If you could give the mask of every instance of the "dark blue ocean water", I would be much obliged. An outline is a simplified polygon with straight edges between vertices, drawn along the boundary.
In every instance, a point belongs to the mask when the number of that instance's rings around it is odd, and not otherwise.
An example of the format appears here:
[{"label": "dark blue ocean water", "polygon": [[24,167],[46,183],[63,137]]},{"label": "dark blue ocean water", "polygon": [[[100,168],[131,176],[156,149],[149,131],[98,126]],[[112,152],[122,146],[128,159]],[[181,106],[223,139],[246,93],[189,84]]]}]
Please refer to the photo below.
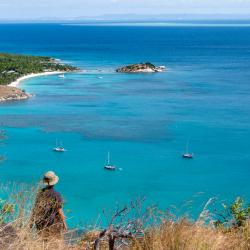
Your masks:
[{"label": "dark blue ocean water", "polygon": [[[0,51],[7,52],[51,56],[80,67],[85,72],[67,74],[64,80],[54,76],[34,78],[24,81],[20,87],[36,95],[27,101],[0,104],[0,122],[2,127],[6,129],[8,140],[0,149],[7,159],[0,167],[1,183],[13,182],[22,183],[36,182],[42,175],[44,171],[53,170],[61,177],[57,188],[63,195],[67,203],[67,208],[71,210],[69,224],[74,225],[80,222],[93,222],[104,209],[113,209],[117,203],[122,204],[140,196],[147,196],[147,203],[158,203],[163,209],[173,205],[180,207],[187,201],[193,201],[193,206],[186,208],[197,214],[209,197],[216,197],[220,200],[232,201],[238,194],[249,200],[250,187],[249,183],[250,171],[250,27],[180,27],[114,26],[82,26],[51,24],[10,24],[0,26]],[[146,61],[167,66],[167,72],[159,74],[118,74],[113,71],[118,67],[126,64]],[[112,161],[124,171],[104,172],[103,167],[108,150],[111,152]],[[56,139],[62,140],[68,151],[62,155],[52,152]],[[181,158],[187,141],[190,141],[190,150],[195,153],[195,158],[189,161]]]}]

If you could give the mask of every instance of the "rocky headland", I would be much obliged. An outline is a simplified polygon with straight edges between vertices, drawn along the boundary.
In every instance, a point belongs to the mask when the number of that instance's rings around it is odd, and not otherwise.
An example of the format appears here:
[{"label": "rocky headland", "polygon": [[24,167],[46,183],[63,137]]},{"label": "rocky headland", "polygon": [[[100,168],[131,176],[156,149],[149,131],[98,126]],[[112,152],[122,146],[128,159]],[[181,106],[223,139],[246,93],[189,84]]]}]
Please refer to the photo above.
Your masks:
[{"label": "rocky headland", "polygon": [[31,95],[27,93],[25,93],[25,91],[14,87],[6,86],[1,86],[0,84],[0,102],[16,100],[21,100],[28,99]]}]

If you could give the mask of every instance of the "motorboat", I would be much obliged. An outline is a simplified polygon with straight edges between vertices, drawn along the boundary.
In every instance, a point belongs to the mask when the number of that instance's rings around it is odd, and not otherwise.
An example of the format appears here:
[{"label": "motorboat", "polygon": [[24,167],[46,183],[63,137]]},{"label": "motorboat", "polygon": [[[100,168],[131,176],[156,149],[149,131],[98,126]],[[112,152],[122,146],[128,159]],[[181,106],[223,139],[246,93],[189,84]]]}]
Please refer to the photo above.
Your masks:
[{"label": "motorboat", "polygon": [[57,77],[61,78],[65,78],[65,75],[63,74],[61,74]]}]

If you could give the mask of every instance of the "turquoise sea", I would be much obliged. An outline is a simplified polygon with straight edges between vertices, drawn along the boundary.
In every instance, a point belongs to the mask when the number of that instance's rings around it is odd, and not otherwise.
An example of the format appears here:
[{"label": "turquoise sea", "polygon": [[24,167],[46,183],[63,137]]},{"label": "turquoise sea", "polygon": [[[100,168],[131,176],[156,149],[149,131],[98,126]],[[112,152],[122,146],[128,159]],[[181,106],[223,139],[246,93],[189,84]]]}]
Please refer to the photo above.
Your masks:
[{"label": "turquoise sea", "polygon": [[[124,204],[140,196],[146,196],[148,204],[155,203],[163,209],[173,205],[183,212],[191,211],[195,216],[210,197],[229,202],[240,195],[249,201],[250,187],[249,183],[250,171],[250,27],[237,25],[196,27],[187,25],[183,26],[84,25],[42,24],[0,24],[0,51],[14,53],[51,56],[80,67],[84,72],[67,74],[64,79],[52,76],[34,78],[24,81],[20,87],[36,95],[27,101],[0,103],[0,123],[8,137],[4,145],[0,146],[0,153],[5,155],[7,160],[0,165],[1,185],[11,182],[20,183],[35,183],[45,171],[53,170],[60,176],[60,182],[57,187],[66,200],[70,225],[90,223],[96,220],[104,209],[114,209],[117,204]],[[153,74],[119,74],[113,72],[117,67],[132,63],[149,61],[158,65],[165,65],[168,69],[165,73]],[[109,150],[112,160],[122,171],[110,172],[104,171],[103,166]],[[184,160],[181,156],[188,141],[196,157],[192,160]],[[52,152],[56,139],[62,141],[67,152],[60,154]],[[192,201],[193,205],[183,208],[187,201]]]}]

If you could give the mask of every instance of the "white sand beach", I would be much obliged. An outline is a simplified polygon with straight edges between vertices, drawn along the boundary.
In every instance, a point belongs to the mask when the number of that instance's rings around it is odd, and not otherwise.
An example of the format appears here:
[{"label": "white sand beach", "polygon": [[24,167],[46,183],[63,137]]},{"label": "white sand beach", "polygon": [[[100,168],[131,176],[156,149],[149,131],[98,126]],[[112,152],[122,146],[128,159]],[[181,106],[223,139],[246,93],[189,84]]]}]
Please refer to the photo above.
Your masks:
[{"label": "white sand beach", "polygon": [[51,72],[38,73],[34,74],[36,73],[29,74],[19,78],[15,81],[9,84],[7,85],[11,87],[16,87],[24,80],[35,77],[44,76],[58,74],[62,74],[66,72],[58,71],[53,71]]}]

